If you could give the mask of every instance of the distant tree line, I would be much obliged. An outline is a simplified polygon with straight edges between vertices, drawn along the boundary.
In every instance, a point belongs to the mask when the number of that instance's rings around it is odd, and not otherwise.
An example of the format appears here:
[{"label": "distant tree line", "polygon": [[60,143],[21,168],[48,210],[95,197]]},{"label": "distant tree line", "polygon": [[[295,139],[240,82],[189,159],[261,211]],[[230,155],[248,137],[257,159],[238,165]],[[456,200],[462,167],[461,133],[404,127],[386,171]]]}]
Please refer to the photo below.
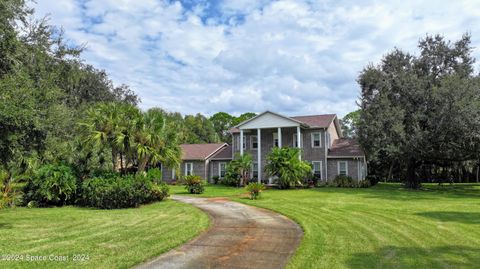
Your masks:
[{"label": "distant tree line", "polygon": [[80,57],[84,47],[71,46],[64,41],[62,29],[49,25],[47,19],[35,20],[33,14],[34,10],[28,7],[24,0],[7,0],[0,2],[0,168],[8,171],[12,174],[20,174],[34,171],[43,164],[54,163],[65,163],[84,173],[98,169],[126,169],[120,166],[135,166],[142,170],[153,162],[161,160],[176,164],[179,160],[170,155],[178,151],[178,145],[182,143],[198,143],[229,142],[228,129],[255,114],[247,113],[237,117],[222,112],[209,117],[200,114],[183,116],[179,113],[168,112],[156,107],[144,113],[138,108],[139,98],[127,85],[116,86],[104,71],[91,66]]},{"label": "distant tree line", "polygon": [[419,55],[412,55],[397,48],[384,56],[380,63],[376,65],[370,64],[364,68],[358,79],[361,90],[360,110],[344,117],[344,125],[347,135],[357,137],[366,152],[369,166],[369,173],[379,177],[383,180],[403,181],[408,188],[419,188],[422,182],[470,182],[479,180],[480,152],[480,76],[474,73],[475,60],[472,56],[471,37],[466,33],[461,39],[453,43],[440,36],[427,36],[419,41]]}]

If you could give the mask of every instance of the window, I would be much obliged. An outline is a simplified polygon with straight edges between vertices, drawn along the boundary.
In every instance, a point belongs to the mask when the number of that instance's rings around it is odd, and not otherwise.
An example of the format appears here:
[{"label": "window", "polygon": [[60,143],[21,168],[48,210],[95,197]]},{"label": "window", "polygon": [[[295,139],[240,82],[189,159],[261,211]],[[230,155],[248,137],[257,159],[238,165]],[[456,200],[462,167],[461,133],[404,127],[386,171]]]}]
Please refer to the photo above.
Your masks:
[{"label": "window", "polygon": [[257,136],[251,136],[251,148],[253,149],[257,149],[258,147],[258,143]]},{"label": "window", "polygon": [[316,132],[311,134],[312,140],[312,148],[316,148],[321,147],[321,137],[320,132]]},{"label": "window", "polygon": [[338,175],[348,175],[348,170],[347,161],[339,161],[337,165],[338,167]]},{"label": "window", "polygon": [[245,134],[243,137],[243,149],[246,149],[247,147],[246,141],[247,141]]},{"label": "window", "polygon": [[274,143],[273,142],[274,147],[278,147],[278,133],[273,133],[273,141]]},{"label": "window", "polygon": [[226,170],[226,164],[225,162],[221,162],[220,161],[218,170],[219,172],[219,176],[222,180],[225,176]]},{"label": "window", "polygon": [[321,179],[322,177],[322,163],[319,161],[313,161],[312,163],[314,176]]},{"label": "window", "polygon": [[253,164],[252,162],[252,178],[257,179],[258,179],[258,163],[254,162]]},{"label": "window", "polygon": [[[297,134],[293,134],[293,147],[296,147],[294,148],[298,147],[297,138]],[[301,134],[300,139],[300,147],[304,146],[303,145],[303,137]]]},{"label": "window", "polygon": [[185,175],[193,175],[193,163],[189,162],[190,163],[185,163]]}]

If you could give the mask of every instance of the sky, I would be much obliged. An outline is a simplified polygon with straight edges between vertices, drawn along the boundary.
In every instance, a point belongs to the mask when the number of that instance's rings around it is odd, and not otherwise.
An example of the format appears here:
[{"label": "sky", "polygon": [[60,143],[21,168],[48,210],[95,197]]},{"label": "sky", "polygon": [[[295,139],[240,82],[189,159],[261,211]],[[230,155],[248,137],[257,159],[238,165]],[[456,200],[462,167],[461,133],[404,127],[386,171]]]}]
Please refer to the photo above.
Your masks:
[{"label": "sky", "polygon": [[336,1],[288,0],[284,1],[248,0],[211,1],[201,0],[168,1],[160,0],[39,0],[31,4],[39,18],[48,15],[51,24],[63,27],[68,43],[87,46],[82,56],[86,62],[106,71],[116,85],[127,84],[140,96],[142,109],[158,107],[187,114],[200,113],[210,115],[222,111],[236,115],[246,112],[260,112],[269,110],[288,115],[302,115],[336,113],[341,117],[356,109],[360,91],[356,79],[363,68],[370,63],[379,63],[383,55],[397,47],[414,54],[419,40],[427,34],[441,34],[453,42],[467,32],[472,35],[473,55],[480,60],[480,0],[452,1],[379,1],[371,0]]}]

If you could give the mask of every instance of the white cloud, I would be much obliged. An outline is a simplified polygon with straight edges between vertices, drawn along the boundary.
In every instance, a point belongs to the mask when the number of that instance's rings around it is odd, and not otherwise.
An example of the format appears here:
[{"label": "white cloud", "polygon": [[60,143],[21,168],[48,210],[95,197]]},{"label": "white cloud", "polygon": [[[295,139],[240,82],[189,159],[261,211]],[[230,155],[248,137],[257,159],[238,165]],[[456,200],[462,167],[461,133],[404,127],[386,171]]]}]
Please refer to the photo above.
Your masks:
[{"label": "white cloud", "polygon": [[355,81],[362,68],[370,62],[378,62],[384,54],[396,47],[415,52],[417,41],[427,33],[439,33],[454,41],[467,31],[473,34],[473,46],[480,44],[480,30],[476,26],[480,24],[480,5],[474,1],[439,1],[426,3],[410,0],[389,2],[379,1],[272,1],[223,1],[218,4],[206,1],[194,6],[174,1],[156,1],[115,0],[93,1],[66,0],[62,1],[42,0],[36,6],[38,17],[50,13],[53,24],[64,26],[67,38],[78,44],[88,43],[83,57],[98,68],[106,69],[115,82],[129,84],[141,96],[143,108],[157,106],[174,111],[211,114],[220,111],[235,113],[269,110],[291,114],[337,113],[343,115],[355,108],[359,90]]}]

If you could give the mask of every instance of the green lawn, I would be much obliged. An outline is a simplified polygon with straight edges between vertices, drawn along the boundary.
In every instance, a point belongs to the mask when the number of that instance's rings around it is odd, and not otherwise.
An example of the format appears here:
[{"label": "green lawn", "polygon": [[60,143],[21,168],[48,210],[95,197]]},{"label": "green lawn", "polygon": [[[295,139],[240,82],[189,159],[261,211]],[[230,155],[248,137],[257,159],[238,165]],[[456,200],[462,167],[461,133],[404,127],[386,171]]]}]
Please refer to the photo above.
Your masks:
[{"label": "green lawn", "polygon": [[[424,191],[408,191],[395,184],[381,184],[368,189],[354,189],[326,188],[302,190],[267,190],[259,201],[251,201],[242,196],[245,190],[220,186],[209,185],[202,196],[209,197],[224,196],[240,202],[270,209],[281,213],[293,219],[301,225],[305,233],[304,238],[297,252],[289,264],[289,268],[478,268],[480,264],[480,185],[472,185],[464,184],[440,187],[433,185],[427,185]],[[173,193],[186,194],[182,186],[173,186]]]},{"label": "green lawn", "polygon": [[[54,208],[38,208],[34,209],[20,208],[0,210],[0,268],[127,268],[160,254],[187,241],[208,227],[209,219],[205,214],[192,206],[168,200],[134,209],[110,210],[98,210],[72,207]],[[32,262],[27,261],[27,255],[46,255],[49,260],[51,254],[61,256],[68,256],[69,260],[64,262],[54,261]],[[2,255],[13,254],[23,255],[23,261],[2,261]],[[74,261],[73,258],[82,259],[83,255],[90,257],[88,261]]]}]

